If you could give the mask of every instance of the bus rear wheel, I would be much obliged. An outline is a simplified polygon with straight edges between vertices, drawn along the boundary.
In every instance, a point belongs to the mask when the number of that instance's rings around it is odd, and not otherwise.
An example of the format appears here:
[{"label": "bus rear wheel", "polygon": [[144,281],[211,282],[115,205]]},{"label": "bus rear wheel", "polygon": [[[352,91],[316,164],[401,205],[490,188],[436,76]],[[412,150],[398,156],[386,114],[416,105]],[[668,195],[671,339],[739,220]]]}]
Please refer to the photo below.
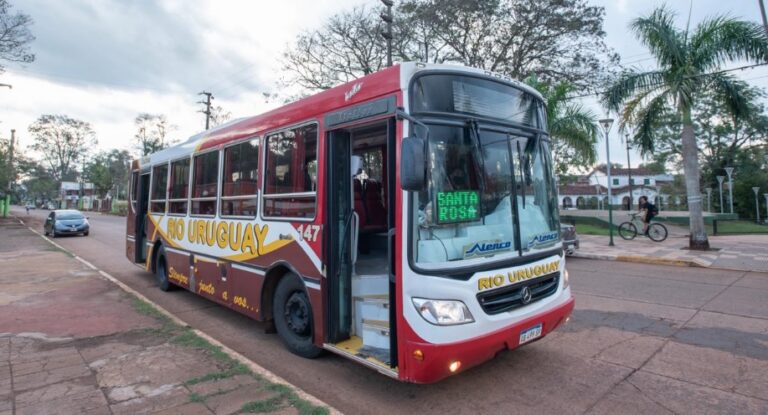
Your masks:
[{"label": "bus rear wheel", "polygon": [[275,291],[273,303],[273,313],[275,326],[279,335],[289,350],[293,353],[306,358],[314,358],[320,356],[324,350],[315,346],[313,340],[314,329],[311,304],[307,295],[303,284],[297,275],[288,272],[278,283]]}]

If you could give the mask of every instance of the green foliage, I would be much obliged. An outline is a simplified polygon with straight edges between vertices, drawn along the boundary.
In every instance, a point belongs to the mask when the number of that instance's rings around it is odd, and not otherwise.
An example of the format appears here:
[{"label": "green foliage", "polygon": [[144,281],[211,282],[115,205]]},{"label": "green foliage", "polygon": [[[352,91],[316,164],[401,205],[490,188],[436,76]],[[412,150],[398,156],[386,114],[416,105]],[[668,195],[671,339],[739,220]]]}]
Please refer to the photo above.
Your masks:
[{"label": "green foliage", "polygon": [[239,363],[231,368],[224,371],[211,373],[195,378],[189,380],[184,383],[187,385],[192,385],[205,382],[219,380],[229,378],[237,375],[244,374],[249,374],[251,373],[250,369],[246,366]]},{"label": "green foliage", "polygon": [[193,392],[188,395],[188,398],[189,402],[196,403],[201,403],[205,401],[205,397],[197,393]]},{"label": "green foliage", "polygon": [[580,104],[568,99],[569,94],[575,90],[575,86],[563,80],[555,84],[548,84],[540,82],[536,76],[527,78],[526,83],[540,92],[545,99],[549,132],[553,143],[553,158],[556,172],[561,175],[573,170],[588,170],[595,162],[597,157],[596,150],[596,145],[598,137],[598,130],[596,116]]},{"label": "green foliage", "polygon": [[[749,98],[743,84],[731,75],[721,71],[723,65],[730,62],[747,61],[768,62],[768,34],[757,24],[723,16],[706,19],[691,31],[687,28],[683,30],[674,27],[675,15],[665,7],[660,7],[648,16],[636,18],[630,26],[636,36],[650,51],[656,60],[658,69],[646,72],[636,69],[625,70],[604,94],[603,100],[607,108],[621,113],[620,130],[634,127],[633,140],[643,153],[653,153],[659,141],[660,126],[671,121],[673,127],[681,124],[680,151],[685,173],[686,194],[699,199],[700,187],[699,157],[694,127],[693,112],[705,91],[712,91],[714,98],[735,119],[744,119],[749,113]],[[691,217],[691,249],[706,249],[708,245],[703,219],[702,204],[692,202],[689,206]]]},{"label": "green foliage", "polygon": [[273,412],[288,405],[295,407],[301,415],[327,415],[329,412],[328,408],[316,406],[307,401],[300,398],[295,391],[286,385],[282,384],[269,383],[266,387],[266,389],[277,393],[277,395],[263,400],[246,403],[241,410],[247,413],[258,413]]},{"label": "green foliage", "polygon": [[[124,199],[127,194],[127,189],[130,169],[131,155],[125,150],[111,149],[113,150],[99,152],[92,157],[85,166],[84,177],[87,181],[93,183],[98,196],[104,198],[111,190],[113,198],[116,196]],[[119,188],[120,194],[117,194]]]}]

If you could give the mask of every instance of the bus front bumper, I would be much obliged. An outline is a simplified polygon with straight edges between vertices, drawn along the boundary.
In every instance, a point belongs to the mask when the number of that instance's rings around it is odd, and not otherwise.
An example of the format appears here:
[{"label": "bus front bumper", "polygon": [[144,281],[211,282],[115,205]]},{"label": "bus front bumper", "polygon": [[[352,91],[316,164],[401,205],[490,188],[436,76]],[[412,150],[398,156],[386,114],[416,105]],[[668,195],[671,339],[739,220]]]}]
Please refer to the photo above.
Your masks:
[{"label": "bus front bumper", "polygon": [[[574,300],[572,295],[568,300],[552,309],[484,336],[461,342],[446,344],[435,344],[411,341],[407,342],[405,359],[408,359],[408,368],[403,380],[418,383],[432,383],[475,366],[491,359],[501,351],[514,349],[520,346],[520,337],[522,332],[542,324],[541,336],[535,339],[537,340],[551,332],[567,320],[574,308]],[[414,359],[415,354],[423,355],[423,360]]]}]

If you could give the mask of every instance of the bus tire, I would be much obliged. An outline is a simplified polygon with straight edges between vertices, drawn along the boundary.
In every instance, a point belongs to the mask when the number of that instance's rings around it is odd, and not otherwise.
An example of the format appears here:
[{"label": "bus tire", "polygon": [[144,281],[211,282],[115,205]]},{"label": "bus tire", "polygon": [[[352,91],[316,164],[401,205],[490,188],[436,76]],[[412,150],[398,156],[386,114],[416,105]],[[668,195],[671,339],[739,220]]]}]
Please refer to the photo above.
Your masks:
[{"label": "bus tire", "polygon": [[323,354],[323,349],[316,346],[313,341],[314,337],[314,329],[311,304],[305,290],[303,283],[295,273],[287,273],[280,279],[275,290],[273,304],[273,313],[275,326],[279,335],[286,346],[292,353],[307,358],[315,358]]},{"label": "bus tire", "polygon": [[170,290],[171,286],[170,282],[168,278],[164,248],[161,246],[157,254],[157,261],[155,269],[155,278],[159,289],[166,292]]}]

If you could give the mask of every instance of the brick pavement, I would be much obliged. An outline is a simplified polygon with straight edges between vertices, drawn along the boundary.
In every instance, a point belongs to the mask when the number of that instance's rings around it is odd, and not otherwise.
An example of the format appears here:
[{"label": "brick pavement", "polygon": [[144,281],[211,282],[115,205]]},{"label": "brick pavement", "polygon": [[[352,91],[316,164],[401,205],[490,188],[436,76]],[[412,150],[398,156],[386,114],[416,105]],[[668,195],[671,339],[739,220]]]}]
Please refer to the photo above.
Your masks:
[{"label": "brick pavement", "polygon": [[298,397],[292,389],[265,380],[189,330],[173,323],[148,305],[127,294],[92,270],[31,232],[16,221],[0,218],[0,375],[0,415],[55,414],[236,414],[247,409],[279,413],[328,413],[324,408],[316,407]]}]

